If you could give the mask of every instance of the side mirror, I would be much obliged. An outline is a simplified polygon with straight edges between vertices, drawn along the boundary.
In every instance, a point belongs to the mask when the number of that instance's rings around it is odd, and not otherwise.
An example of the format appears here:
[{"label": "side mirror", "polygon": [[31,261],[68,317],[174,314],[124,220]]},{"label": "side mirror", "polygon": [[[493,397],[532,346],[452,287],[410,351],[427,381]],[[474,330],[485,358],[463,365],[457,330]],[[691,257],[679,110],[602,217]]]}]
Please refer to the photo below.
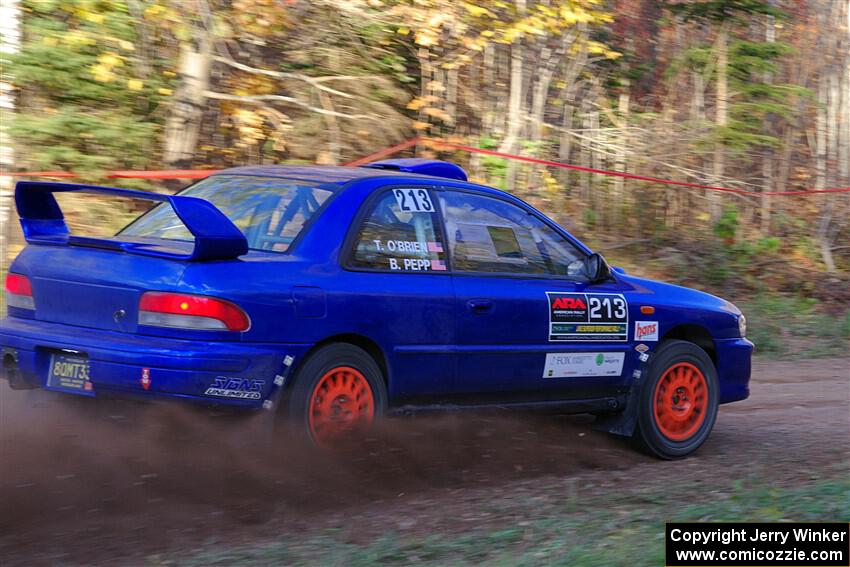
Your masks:
[{"label": "side mirror", "polygon": [[590,283],[600,283],[606,281],[611,278],[611,268],[602,256],[596,252],[586,258],[585,265],[585,271]]}]

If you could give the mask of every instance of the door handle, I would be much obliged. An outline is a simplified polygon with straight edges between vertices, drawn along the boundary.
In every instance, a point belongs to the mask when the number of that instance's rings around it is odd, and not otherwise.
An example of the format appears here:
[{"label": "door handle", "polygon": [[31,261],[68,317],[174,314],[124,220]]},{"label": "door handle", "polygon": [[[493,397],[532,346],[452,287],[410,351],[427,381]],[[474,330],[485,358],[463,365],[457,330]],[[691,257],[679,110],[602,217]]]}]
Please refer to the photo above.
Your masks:
[{"label": "door handle", "polygon": [[486,299],[471,299],[467,301],[467,306],[468,310],[474,313],[483,313],[491,311],[493,307],[493,301]]}]

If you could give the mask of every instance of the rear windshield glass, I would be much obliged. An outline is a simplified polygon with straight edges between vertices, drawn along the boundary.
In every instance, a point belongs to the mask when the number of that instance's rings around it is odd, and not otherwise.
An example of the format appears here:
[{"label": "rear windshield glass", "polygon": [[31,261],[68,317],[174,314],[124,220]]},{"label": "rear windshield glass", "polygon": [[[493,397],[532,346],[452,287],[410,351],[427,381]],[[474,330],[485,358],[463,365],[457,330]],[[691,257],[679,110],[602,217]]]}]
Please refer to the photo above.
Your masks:
[{"label": "rear windshield glass", "polygon": [[[331,195],[332,191],[307,182],[277,178],[231,175],[219,175],[205,179],[183,191],[180,195],[200,198],[211,202],[221,211],[243,232],[251,249],[259,250],[285,252],[307,223]],[[162,204],[155,207],[122,231],[120,236],[141,237],[193,241],[193,237],[168,204]]]}]

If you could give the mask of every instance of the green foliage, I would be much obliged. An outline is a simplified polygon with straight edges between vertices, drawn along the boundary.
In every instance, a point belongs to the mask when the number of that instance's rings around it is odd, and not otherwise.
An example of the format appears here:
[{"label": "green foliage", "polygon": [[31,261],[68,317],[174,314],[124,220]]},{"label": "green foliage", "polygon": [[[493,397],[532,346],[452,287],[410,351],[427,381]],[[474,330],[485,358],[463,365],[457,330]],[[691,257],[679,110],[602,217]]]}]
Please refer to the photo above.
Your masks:
[{"label": "green foliage", "polygon": [[778,71],[778,59],[790,52],[790,46],[776,42],[758,42],[735,40],[729,47],[729,75],[730,87],[734,95],[730,101],[728,126],[715,128],[714,136],[723,142],[732,152],[742,153],[755,146],[778,147],[779,141],[765,125],[772,121],[780,120],[792,121],[797,111],[795,107],[796,97],[810,95],[808,89],[786,84],[773,84],[765,78]]},{"label": "green foliage", "polygon": [[727,205],[724,209],[722,215],[715,224],[714,231],[717,236],[726,241],[731,241],[735,236],[738,228],[739,216],[737,208],[733,205]]},{"label": "green foliage", "polygon": [[129,13],[126,3],[113,0],[94,0],[79,2],[61,0],[45,1],[30,0],[23,3],[28,13],[24,21],[25,40],[20,53],[12,58],[9,69],[22,96],[11,130],[18,146],[36,168],[77,170],[90,178],[97,178],[97,169],[145,167],[156,156],[158,127],[163,117],[156,112],[169,91],[169,79],[139,52],[138,22]]},{"label": "green foliage", "polygon": [[[502,158],[484,155],[480,160],[486,174],[489,183],[498,188],[505,189],[507,170],[507,161]],[[483,136],[479,138],[478,148],[492,150],[498,149],[499,141],[489,136]]]},{"label": "green foliage", "polygon": [[755,343],[757,353],[773,357],[807,357],[833,355],[845,352],[850,334],[850,310],[837,315],[823,312],[817,300],[794,295],[762,294],[747,302],[738,304],[747,317],[749,338]]},{"label": "green foliage", "polygon": [[703,20],[715,23],[721,23],[736,20],[743,20],[756,15],[771,15],[775,17],[786,17],[785,13],[772,6],[765,0],[693,0],[682,2],[667,2],[667,8],[687,21],[694,20]]}]

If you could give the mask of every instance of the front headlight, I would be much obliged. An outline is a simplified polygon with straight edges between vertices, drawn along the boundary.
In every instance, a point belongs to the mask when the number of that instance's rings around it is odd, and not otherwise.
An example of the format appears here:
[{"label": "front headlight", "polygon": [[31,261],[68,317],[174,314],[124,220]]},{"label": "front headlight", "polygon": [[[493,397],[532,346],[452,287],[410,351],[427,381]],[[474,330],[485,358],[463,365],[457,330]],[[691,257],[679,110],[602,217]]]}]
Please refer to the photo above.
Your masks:
[{"label": "front headlight", "polygon": [[747,326],[746,317],[742,314],[738,314],[738,321],[739,333],[741,338],[746,338]]}]

